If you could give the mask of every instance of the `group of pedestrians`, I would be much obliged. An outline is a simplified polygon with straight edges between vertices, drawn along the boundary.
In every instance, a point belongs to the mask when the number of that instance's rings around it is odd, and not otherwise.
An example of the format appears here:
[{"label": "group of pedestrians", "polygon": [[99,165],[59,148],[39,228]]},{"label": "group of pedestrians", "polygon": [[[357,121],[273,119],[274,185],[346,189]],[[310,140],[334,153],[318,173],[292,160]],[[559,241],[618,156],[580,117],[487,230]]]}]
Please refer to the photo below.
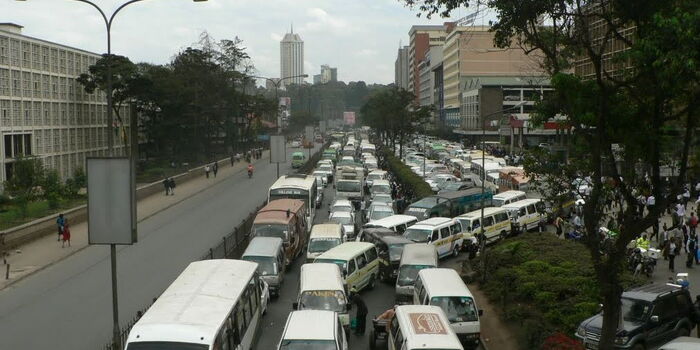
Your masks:
[{"label": "group of pedestrians", "polygon": [[65,248],[66,242],[70,248],[71,244],[70,242],[71,238],[71,235],[68,221],[62,212],[57,218],[56,222],[58,231],[58,241],[62,243],[62,248]]},{"label": "group of pedestrians", "polygon": [[174,195],[174,190],[176,186],[176,184],[173,178],[172,177],[168,177],[162,181],[165,191],[165,195]]},{"label": "group of pedestrians", "polygon": [[211,166],[209,164],[205,165],[204,169],[206,177],[207,178],[211,177],[210,176],[210,172],[214,172],[213,173],[214,178],[216,178],[218,171],[218,162],[214,162]]}]

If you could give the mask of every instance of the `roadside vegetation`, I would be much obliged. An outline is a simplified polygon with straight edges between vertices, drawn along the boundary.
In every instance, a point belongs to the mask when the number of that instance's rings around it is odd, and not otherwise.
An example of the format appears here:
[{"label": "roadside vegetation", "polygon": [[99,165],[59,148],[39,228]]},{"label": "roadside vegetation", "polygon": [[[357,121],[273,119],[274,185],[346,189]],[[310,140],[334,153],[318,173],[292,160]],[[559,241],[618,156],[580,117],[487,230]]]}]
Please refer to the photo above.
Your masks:
[{"label": "roadside vegetation", "polygon": [[411,200],[415,201],[434,194],[430,187],[421,177],[416,174],[398,158],[392,154],[390,150],[386,149],[384,151],[384,156],[387,161],[390,170],[396,177],[396,181],[400,184],[402,188],[407,189],[409,193],[413,193]]},{"label": "roadside vegetation", "polygon": [[[512,325],[522,349],[539,349],[556,343],[562,346],[569,344],[574,347],[562,347],[569,349],[577,349],[573,340],[575,331],[581,321],[597,313],[601,300],[592,260],[583,244],[561,239],[549,232],[542,233],[529,233],[500,243],[486,250],[486,281],[481,284],[481,288],[492,303],[502,310],[500,317]],[[644,283],[644,280],[632,278],[631,274],[625,273],[622,278],[624,288]],[[482,273],[480,260],[475,260],[473,264],[478,273]]]}]

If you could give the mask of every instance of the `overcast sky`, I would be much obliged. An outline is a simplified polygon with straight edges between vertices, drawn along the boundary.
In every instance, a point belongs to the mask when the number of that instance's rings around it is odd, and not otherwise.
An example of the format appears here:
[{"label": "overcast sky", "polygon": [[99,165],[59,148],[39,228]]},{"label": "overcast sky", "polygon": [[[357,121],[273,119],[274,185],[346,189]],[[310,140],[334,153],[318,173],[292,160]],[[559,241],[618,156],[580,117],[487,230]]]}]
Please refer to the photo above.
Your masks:
[{"label": "overcast sky", "polygon": [[[311,76],[319,73],[321,64],[328,64],[338,68],[339,80],[347,81],[363,80],[369,83],[391,83],[394,78],[394,63],[399,42],[408,44],[408,30],[412,24],[441,23],[447,19],[436,18],[429,20],[415,17],[416,12],[403,6],[398,0],[210,0],[204,3],[195,3],[190,0],[149,0],[131,5],[120,12],[114,23],[112,33],[112,49],[114,53],[127,56],[135,62],[167,63],[174,54],[195,42],[202,31],[206,30],[217,40],[238,37],[242,39],[260,75],[271,77],[279,77],[279,42],[292,23],[305,42],[305,72]],[[24,26],[23,34],[100,53],[106,51],[105,27],[99,14],[89,5],[77,2],[54,0],[32,0],[24,1],[0,0],[0,22],[13,22]],[[109,14],[126,0],[94,0]],[[467,14],[474,9],[463,9],[454,14],[453,19]]]}]

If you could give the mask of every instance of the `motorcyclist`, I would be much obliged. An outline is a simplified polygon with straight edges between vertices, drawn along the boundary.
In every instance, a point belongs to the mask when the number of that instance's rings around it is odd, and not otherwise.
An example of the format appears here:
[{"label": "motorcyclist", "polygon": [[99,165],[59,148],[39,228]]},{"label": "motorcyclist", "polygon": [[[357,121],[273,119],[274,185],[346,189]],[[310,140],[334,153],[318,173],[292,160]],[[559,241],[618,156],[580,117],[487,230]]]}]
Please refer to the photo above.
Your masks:
[{"label": "motorcyclist", "polygon": [[254,167],[250,162],[247,166],[248,175],[251,176],[252,176],[254,169]]},{"label": "motorcyclist", "polygon": [[643,235],[637,239],[636,242],[637,247],[643,248],[644,250],[648,250],[650,246],[650,242],[647,238],[646,235]]}]

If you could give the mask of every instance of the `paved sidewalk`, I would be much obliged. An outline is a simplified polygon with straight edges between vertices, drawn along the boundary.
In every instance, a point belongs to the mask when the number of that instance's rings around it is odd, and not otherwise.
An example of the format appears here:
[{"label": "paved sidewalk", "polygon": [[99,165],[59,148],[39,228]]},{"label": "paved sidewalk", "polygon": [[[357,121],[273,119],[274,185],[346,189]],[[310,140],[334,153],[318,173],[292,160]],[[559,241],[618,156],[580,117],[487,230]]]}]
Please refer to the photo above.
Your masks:
[{"label": "paved sidewalk", "polygon": [[[71,234],[71,246],[62,248],[57,234],[46,236],[23,245],[9,252],[7,260],[10,265],[9,279],[5,280],[6,266],[1,264],[2,269],[0,276],[0,290],[5,288],[22,279],[55,263],[64,259],[88,246],[87,222],[70,226]],[[137,216],[139,222],[183,201],[209,187],[233,175],[244,171],[247,165],[245,161],[237,162],[232,168],[228,162],[221,162],[216,179],[211,171],[209,179],[207,179],[203,170],[200,178],[193,179],[184,183],[176,183],[175,195],[166,196],[163,191],[138,201],[137,210]],[[264,151],[262,158],[252,162],[255,164],[261,162],[269,162],[269,151]],[[69,224],[72,218],[68,217]]]}]

